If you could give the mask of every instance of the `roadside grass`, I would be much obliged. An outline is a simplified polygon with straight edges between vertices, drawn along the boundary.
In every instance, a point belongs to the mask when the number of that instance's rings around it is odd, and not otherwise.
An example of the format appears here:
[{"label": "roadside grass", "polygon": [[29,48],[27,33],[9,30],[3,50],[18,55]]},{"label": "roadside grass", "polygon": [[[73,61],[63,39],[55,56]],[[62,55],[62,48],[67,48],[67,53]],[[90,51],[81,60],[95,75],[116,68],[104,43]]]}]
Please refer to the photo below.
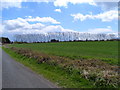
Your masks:
[{"label": "roadside grass", "polygon": [[71,74],[67,72],[58,66],[55,66],[49,65],[45,63],[38,64],[38,63],[35,59],[31,58],[29,58],[25,56],[18,54],[10,49],[8,48],[4,48],[3,46],[3,50],[6,52],[17,61],[28,67],[37,73],[40,74],[49,80],[53,82],[57,85],[61,87],[68,88],[94,88],[97,86],[93,85],[93,82],[91,81],[89,81],[83,78],[79,75],[77,71],[73,70]]},{"label": "roadside grass", "polygon": [[30,49],[34,51],[42,52],[48,54],[58,56],[64,57],[72,59],[97,59],[107,62],[107,63],[117,65],[118,63],[118,42],[120,41],[98,41],[96,42],[67,42],[51,43],[38,43],[22,44],[13,44],[8,46],[12,47],[23,48]]},{"label": "roadside grass", "polygon": [[4,48],[5,52],[6,51],[13,56],[20,62],[29,67],[33,70],[39,73],[42,73],[43,75],[44,76],[52,81],[58,83],[56,84],[63,87],[72,88],[89,88],[94,87],[101,88],[99,87],[106,88],[116,88],[118,87],[118,83],[120,83],[120,78],[117,71],[118,71],[118,66],[113,66],[106,63],[100,60],[94,59],[75,60],[74,60],[67,58],[62,57],[54,56],[47,54],[33,51],[33,50],[26,49],[20,48]]}]

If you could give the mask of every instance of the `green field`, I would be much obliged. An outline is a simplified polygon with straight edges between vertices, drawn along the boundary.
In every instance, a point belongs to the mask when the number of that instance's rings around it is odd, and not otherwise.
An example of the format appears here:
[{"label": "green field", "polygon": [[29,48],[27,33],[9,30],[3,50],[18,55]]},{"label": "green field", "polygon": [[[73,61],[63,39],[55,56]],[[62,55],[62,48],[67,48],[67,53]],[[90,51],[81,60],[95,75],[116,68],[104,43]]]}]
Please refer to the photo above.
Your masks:
[{"label": "green field", "polygon": [[89,81],[83,78],[78,74],[77,75],[75,71],[72,72],[72,74],[70,74],[67,72],[65,72],[67,71],[62,69],[58,66],[55,66],[44,63],[39,64],[38,65],[37,60],[29,58],[20,54],[18,54],[14,52],[8,48],[3,48],[4,50],[5,51],[12,57],[17,61],[28,67],[34,71],[35,72],[43,76],[49,80],[57,85],[57,86],[67,88],[94,88],[97,86],[93,85],[93,82],[89,82]]},{"label": "green field", "polygon": [[68,88],[85,88],[83,87],[90,88],[107,88],[105,87],[112,88],[117,88],[120,80],[120,78],[117,71],[115,70],[118,70],[118,41],[97,41],[95,42],[69,42],[49,43],[28,43],[16,44],[4,45],[3,49],[14,58],[19,62],[30,68],[39,74],[41,74],[46,78],[51,81],[55,83],[57,83],[58,86]]},{"label": "green field", "polygon": [[52,43],[39,43],[23,44],[15,44],[9,45],[13,47],[23,48],[27,48],[31,49],[35,51],[41,52],[53,55],[65,57],[73,59],[87,59],[92,58],[99,59],[112,64],[117,64],[118,62],[118,41],[101,41],[97,42],[68,42]]}]

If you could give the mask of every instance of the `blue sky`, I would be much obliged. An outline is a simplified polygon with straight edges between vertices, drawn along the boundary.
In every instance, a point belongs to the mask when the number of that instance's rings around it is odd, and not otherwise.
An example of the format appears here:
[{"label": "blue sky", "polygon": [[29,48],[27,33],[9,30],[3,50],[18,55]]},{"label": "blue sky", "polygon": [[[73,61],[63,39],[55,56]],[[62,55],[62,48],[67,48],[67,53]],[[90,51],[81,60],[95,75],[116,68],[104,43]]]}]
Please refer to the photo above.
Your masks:
[{"label": "blue sky", "polygon": [[80,2],[76,0],[71,1],[63,0],[63,2],[60,2],[60,0],[56,0],[52,2],[49,2],[49,0],[48,1],[47,3],[43,0],[40,2],[6,2],[2,4],[2,19],[3,23],[2,27],[3,31],[2,32],[3,36],[8,36],[9,38],[11,34],[12,35],[19,33],[23,34],[24,33],[33,33],[50,32],[54,32],[75,31],[82,32],[101,33],[117,33],[118,31],[118,26],[117,13],[118,15],[117,8],[117,3],[115,2],[110,3],[108,2],[101,2],[103,3],[93,2],[93,4],[92,4],[88,2]]}]

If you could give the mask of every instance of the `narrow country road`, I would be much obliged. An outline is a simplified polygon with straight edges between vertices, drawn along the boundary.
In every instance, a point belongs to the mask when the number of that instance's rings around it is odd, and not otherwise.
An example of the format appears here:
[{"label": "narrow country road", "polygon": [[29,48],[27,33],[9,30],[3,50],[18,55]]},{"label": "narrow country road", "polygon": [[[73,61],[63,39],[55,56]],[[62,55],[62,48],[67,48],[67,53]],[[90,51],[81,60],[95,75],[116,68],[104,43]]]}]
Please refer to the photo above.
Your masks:
[{"label": "narrow country road", "polygon": [[38,75],[23,65],[19,63],[14,60],[7,54],[2,50],[2,88],[57,88],[57,86],[56,86],[47,80],[42,77],[43,76]]}]

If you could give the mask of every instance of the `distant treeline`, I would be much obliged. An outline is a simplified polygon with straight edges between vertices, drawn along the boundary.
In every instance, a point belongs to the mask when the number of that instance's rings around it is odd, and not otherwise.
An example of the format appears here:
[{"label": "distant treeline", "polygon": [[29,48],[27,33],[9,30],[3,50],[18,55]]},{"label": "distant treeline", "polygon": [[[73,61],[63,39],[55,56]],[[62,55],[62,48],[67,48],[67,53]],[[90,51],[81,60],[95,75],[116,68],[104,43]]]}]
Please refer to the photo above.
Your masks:
[{"label": "distant treeline", "polygon": [[0,43],[4,44],[5,43],[10,43],[12,42],[8,39],[10,38],[4,37],[0,37]]},{"label": "distant treeline", "polygon": [[[68,41],[61,41],[53,39],[51,41],[47,42],[31,42],[34,43],[44,43],[57,42],[89,42],[102,41],[120,41],[120,39],[116,39],[106,40],[86,40],[82,41],[84,40],[80,40]],[[16,42],[10,42],[13,43],[21,44],[24,43],[31,43],[29,42],[20,42],[14,41]]]},{"label": "distant treeline", "polygon": [[70,42],[75,41],[73,42],[77,41],[75,42],[80,41],[114,41],[119,40],[117,36],[114,34],[98,34],[84,33],[68,32],[61,32],[59,33],[54,33],[38,34],[18,34],[14,36],[14,42],[20,42],[18,43],[22,42],[27,43],[32,43],[47,42]]}]

